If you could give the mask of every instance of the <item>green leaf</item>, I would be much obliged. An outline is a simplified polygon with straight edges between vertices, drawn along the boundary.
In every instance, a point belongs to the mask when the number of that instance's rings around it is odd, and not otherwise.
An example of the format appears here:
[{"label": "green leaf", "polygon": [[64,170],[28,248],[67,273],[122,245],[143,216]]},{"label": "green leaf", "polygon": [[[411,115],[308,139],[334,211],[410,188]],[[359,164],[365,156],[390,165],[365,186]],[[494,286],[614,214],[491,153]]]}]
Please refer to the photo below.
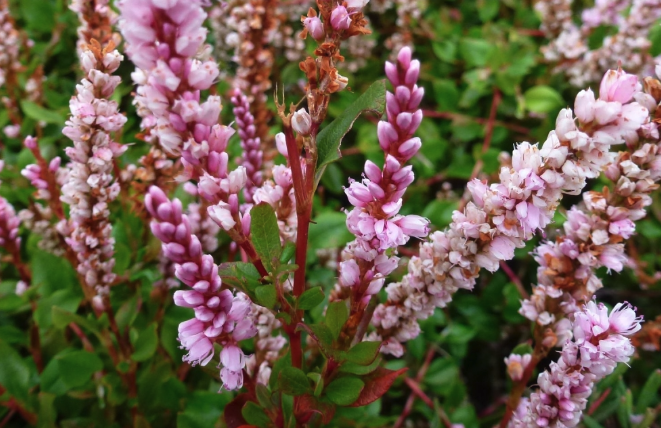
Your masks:
[{"label": "green leaf", "polygon": [[254,292],[255,288],[260,285],[261,276],[255,267],[252,263],[238,262],[228,262],[219,265],[219,275],[223,281],[232,286],[236,287],[250,295]]},{"label": "green leaf", "polygon": [[552,113],[562,107],[564,103],[562,96],[554,89],[548,86],[540,85],[528,89],[524,94],[525,106],[529,111],[537,113]]},{"label": "green leaf", "polygon": [[478,0],[477,4],[478,14],[482,22],[486,22],[492,20],[498,13],[500,6],[500,0]]},{"label": "green leaf", "polygon": [[333,380],[325,389],[325,393],[331,402],[341,406],[348,406],[356,401],[365,385],[363,381],[356,377],[343,377]]},{"label": "green leaf", "polygon": [[274,405],[271,400],[271,393],[266,385],[260,383],[256,383],[255,387],[255,391],[257,399],[260,405],[261,406],[266,409],[270,408]]},{"label": "green leaf", "polygon": [[49,33],[52,31],[55,24],[55,18],[56,14],[54,8],[53,2],[41,0],[21,0],[20,3],[21,13],[27,22],[29,29],[37,31],[41,33]]},{"label": "green leaf", "polygon": [[323,302],[325,297],[321,287],[315,287],[305,291],[298,299],[297,304],[297,308],[301,310],[308,310],[312,309],[316,307]]},{"label": "green leaf", "polygon": [[453,63],[456,59],[457,45],[454,41],[449,40],[445,40],[440,42],[432,42],[432,49],[435,55],[441,60],[449,63]]},{"label": "green leaf", "polygon": [[321,374],[319,373],[313,372],[307,374],[308,378],[309,378],[313,381],[315,386],[314,389],[314,396],[317,397],[321,396],[322,393],[324,388],[324,380]]},{"label": "green leaf", "polygon": [[99,328],[96,322],[85,318],[79,315],[70,312],[57,306],[52,306],[52,321],[55,328],[62,329],[66,328],[72,322],[94,334],[98,337],[102,337]]},{"label": "green leaf", "polygon": [[333,336],[331,331],[326,325],[322,324],[314,324],[308,325],[304,324],[300,324],[297,326],[297,330],[303,330],[312,336],[313,335],[316,339],[324,352],[332,345],[333,340]]},{"label": "green leaf", "polygon": [[603,428],[603,426],[593,418],[590,416],[584,413],[583,417],[583,421],[586,427],[589,428]]},{"label": "green leaf", "polygon": [[655,401],[654,399],[658,392],[661,387],[661,369],[656,369],[647,380],[644,385],[639,394],[635,409],[637,414],[641,414]]},{"label": "green leaf", "polygon": [[177,428],[207,428],[216,426],[221,416],[223,410],[232,398],[232,394],[219,394],[215,391],[211,392],[203,391],[196,391],[189,395],[186,404],[185,410],[177,415],[177,419],[176,424]]},{"label": "green leaf", "polygon": [[52,309],[54,305],[72,313],[76,311],[82,299],[78,291],[79,290],[64,289],[55,292],[49,296],[38,300],[37,305],[37,309],[34,313],[34,318],[42,329],[52,326]]},{"label": "green leaf", "polygon": [[279,388],[282,392],[296,396],[305,394],[305,393],[310,391],[310,383],[305,373],[300,369],[293,367],[286,367],[280,372],[278,382]]},{"label": "green leaf", "polygon": [[459,53],[469,66],[476,67],[481,67],[485,66],[493,50],[494,46],[486,40],[478,39],[464,38],[460,40],[459,49]]},{"label": "green leaf", "polygon": [[318,183],[325,170],[326,165],[339,159],[341,156],[339,151],[342,140],[352,127],[357,118],[364,112],[370,111],[381,116],[385,108],[385,100],[386,90],[385,79],[375,82],[359,97],[349,106],[332,122],[321,130],[317,136],[316,140],[318,152],[317,169],[315,175],[315,188]]},{"label": "green leaf", "polygon": [[57,395],[61,395],[72,389],[85,385],[91,378],[94,373],[101,370],[103,366],[101,359],[95,354],[80,350],[69,351],[65,350],[50,361],[42,374],[42,388],[45,392],[49,392]]},{"label": "green leaf", "polygon": [[57,418],[57,412],[55,408],[54,403],[56,396],[48,393],[40,392],[38,396],[39,401],[39,405],[38,420],[37,428],[56,428],[57,426],[55,422]]},{"label": "green leaf", "polygon": [[458,109],[459,95],[458,84],[455,81],[447,79],[437,79],[432,82],[435,96],[441,110],[450,111]]},{"label": "green leaf", "polygon": [[377,358],[382,343],[378,341],[365,341],[357,344],[346,353],[346,357],[347,361],[360,365],[368,366]]},{"label": "green leaf", "polygon": [[65,121],[63,117],[55,111],[49,110],[34,103],[30,101],[25,100],[20,102],[21,107],[26,116],[38,121],[43,121],[47,123],[55,124],[59,125],[63,125]]},{"label": "green leaf", "polygon": [[252,208],[250,212],[251,216],[251,238],[256,251],[268,271],[273,272],[277,267],[282,250],[280,240],[279,230],[276,216],[272,207],[266,203],[260,203]]},{"label": "green leaf", "polygon": [[372,372],[377,369],[382,361],[381,357],[377,357],[371,364],[367,365],[361,365],[350,362],[346,362],[341,365],[339,371],[341,372],[353,374],[358,375],[366,375]]},{"label": "green leaf", "polygon": [[18,352],[5,342],[0,339],[0,354],[2,361],[0,364],[0,383],[8,393],[22,403],[26,403],[29,397],[30,377],[30,369],[27,363],[21,357]]},{"label": "green leaf", "polygon": [[134,349],[131,359],[140,362],[145,361],[152,357],[156,351],[158,344],[157,325],[154,322],[139,334],[136,340],[132,342]]},{"label": "green leaf", "polygon": [[281,403],[282,413],[284,421],[284,428],[295,428],[297,424],[294,414],[294,397],[286,394],[281,394]]},{"label": "green leaf", "polygon": [[326,320],[326,324],[330,330],[335,340],[339,337],[341,331],[343,326],[347,320],[349,315],[346,303],[342,301],[338,301],[330,304],[327,310]]},{"label": "green leaf", "polygon": [[258,303],[263,306],[270,309],[274,307],[276,302],[276,290],[273,284],[261,286],[256,288],[255,293]]},{"label": "green leaf", "polygon": [[136,294],[125,301],[116,312],[115,316],[117,323],[118,327],[122,330],[126,328],[131,326],[135,320],[138,314],[138,295]]},{"label": "green leaf", "polygon": [[254,425],[260,428],[264,428],[268,427],[271,421],[264,411],[264,409],[254,402],[250,401],[243,406],[242,411],[242,415],[245,420],[248,424]]},{"label": "green leaf", "polygon": [[280,257],[280,263],[284,264],[290,261],[293,257],[295,253],[296,247],[294,243],[292,242],[287,242],[284,247],[282,253]]},{"label": "green leaf", "polygon": [[286,368],[291,366],[291,358],[289,350],[285,355],[277,359],[273,365],[273,367],[269,381],[269,386],[271,390],[275,390],[275,388],[279,379],[279,374]]}]

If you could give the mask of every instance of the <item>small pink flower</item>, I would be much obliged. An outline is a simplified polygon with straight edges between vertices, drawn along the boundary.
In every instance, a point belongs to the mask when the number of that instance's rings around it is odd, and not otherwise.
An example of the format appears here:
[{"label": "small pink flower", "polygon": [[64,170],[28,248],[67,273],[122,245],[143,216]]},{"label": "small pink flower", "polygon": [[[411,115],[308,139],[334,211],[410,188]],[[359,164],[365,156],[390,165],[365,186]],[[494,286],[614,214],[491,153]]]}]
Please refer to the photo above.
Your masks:
[{"label": "small pink flower", "polygon": [[323,25],[319,17],[308,17],[304,19],[303,23],[306,28],[312,37],[316,40],[321,40],[325,35]]},{"label": "small pink flower", "polygon": [[217,205],[209,206],[208,211],[210,218],[226,231],[230,230],[235,226],[236,222],[233,217],[230,208],[229,204],[221,201]]},{"label": "small pink flower", "polygon": [[228,345],[223,348],[220,354],[220,361],[223,366],[228,369],[232,371],[238,371],[242,370],[245,365],[245,357],[242,350],[238,346],[234,345]]},{"label": "small pink flower", "polygon": [[360,270],[358,265],[355,260],[351,259],[350,260],[344,261],[340,263],[340,282],[342,286],[349,287],[357,286],[360,282]]},{"label": "small pink flower", "polygon": [[232,371],[227,368],[223,368],[220,373],[220,376],[223,383],[223,388],[229,391],[238,389],[243,386],[243,375],[242,371]]},{"label": "small pink flower", "polygon": [[331,25],[333,29],[337,31],[341,31],[345,30],[349,28],[351,24],[351,18],[347,10],[344,6],[338,6],[331,12]]},{"label": "small pink flower", "polygon": [[300,109],[292,115],[291,121],[292,127],[299,135],[305,136],[309,135],[311,126],[311,118],[308,112],[304,109]]},{"label": "small pink flower", "polygon": [[532,354],[517,355],[519,354],[511,354],[509,357],[505,358],[505,363],[507,367],[507,371],[511,379],[516,382],[522,379],[524,371],[530,362],[532,358]]},{"label": "small pink flower", "polygon": [[396,221],[398,225],[402,230],[404,234],[415,237],[422,238],[427,236],[429,232],[429,221],[423,217],[415,215],[407,215]]},{"label": "small pink flower", "polygon": [[625,335],[632,335],[641,329],[641,322],[644,320],[642,316],[636,316],[635,308],[633,308],[629,303],[617,303],[612,310],[609,317],[610,331],[613,332]]},{"label": "small pink flower", "polygon": [[637,76],[625,73],[622,69],[616,70],[609,70],[604,76],[601,82],[599,92],[599,99],[606,101],[616,101],[623,104],[630,101],[639,84]]},{"label": "small pink flower", "polygon": [[505,236],[497,236],[490,244],[489,248],[489,252],[499,260],[511,260],[514,256],[515,243],[512,240]]},{"label": "small pink flower", "polygon": [[275,140],[277,149],[280,154],[287,158],[288,154],[286,142],[286,138],[284,133],[280,132],[281,133],[276,134]]}]

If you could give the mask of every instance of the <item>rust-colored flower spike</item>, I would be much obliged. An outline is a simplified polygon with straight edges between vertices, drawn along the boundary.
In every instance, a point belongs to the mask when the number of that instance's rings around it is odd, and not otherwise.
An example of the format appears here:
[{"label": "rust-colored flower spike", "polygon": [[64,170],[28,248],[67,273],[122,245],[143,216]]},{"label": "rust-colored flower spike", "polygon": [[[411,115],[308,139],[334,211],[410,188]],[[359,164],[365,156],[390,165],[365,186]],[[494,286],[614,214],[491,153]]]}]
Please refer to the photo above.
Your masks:
[{"label": "rust-colored flower spike", "polygon": [[367,2],[354,0],[340,3],[330,0],[317,0],[318,13],[311,7],[307,15],[300,18],[305,28],[300,37],[305,38],[309,35],[317,41],[318,46],[314,53],[316,58],[308,57],[299,64],[300,69],[305,73],[308,81],[306,88],[308,108],[314,124],[318,126],[325,118],[330,94],[337,92],[347,87],[348,80],[339,74],[335,64],[345,60],[340,53],[340,47],[341,41],[357,35],[370,34],[370,30],[366,28],[367,22],[360,8]]},{"label": "rust-colored flower spike", "polygon": [[118,34],[113,32],[113,25],[117,19],[117,16],[110,6],[109,0],[71,0],[70,9],[77,13],[80,23],[78,30],[78,49],[80,54],[84,50],[86,45],[90,43],[94,38],[102,46],[106,45],[113,40],[116,46],[119,42],[119,38]]},{"label": "rust-colored flower spike", "polygon": [[238,86],[250,101],[250,111],[255,118],[256,134],[264,144],[273,139],[269,135],[269,123],[272,117],[272,113],[267,107],[267,99],[266,92],[271,88],[272,84],[270,79],[274,58],[270,41],[272,33],[278,26],[278,18],[276,11],[278,4],[278,0],[251,0],[250,3],[252,14],[249,18],[249,28],[247,32],[241,35],[241,43],[239,49],[240,64],[237,72]]}]

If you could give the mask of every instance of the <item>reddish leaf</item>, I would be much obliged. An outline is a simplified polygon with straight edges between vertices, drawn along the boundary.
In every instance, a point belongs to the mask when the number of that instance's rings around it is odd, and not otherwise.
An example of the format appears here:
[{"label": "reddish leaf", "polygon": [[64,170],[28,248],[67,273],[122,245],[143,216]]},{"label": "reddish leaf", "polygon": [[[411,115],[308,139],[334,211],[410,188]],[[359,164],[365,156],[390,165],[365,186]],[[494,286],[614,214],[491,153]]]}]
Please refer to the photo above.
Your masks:
[{"label": "reddish leaf", "polygon": [[374,371],[361,379],[366,383],[358,398],[350,407],[356,407],[365,406],[377,400],[387,392],[397,377],[409,369],[405,368],[395,371],[380,367]]},{"label": "reddish leaf", "polygon": [[259,428],[253,425],[242,425],[237,428]]},{"label": "reddish leaf", "polygon": [[330,423],[335,413],[335,405],[325,402],[320,401],[315,397],[309,394],[297,397],[296,409],[295,412],[297,416],[297,420],[302,423],[306,423],[317,413],[321,416],[323,425],[326,425]]},{"label": "reddish leaf", "polygon": [[243,427],[248,426],[242,415],[242,409],[246,402],[249,401],[249,393],[243,393],[236,396],[234,400],[227,404],[224,409],[224,416],[225,422],[229,428],[239,428]]}]

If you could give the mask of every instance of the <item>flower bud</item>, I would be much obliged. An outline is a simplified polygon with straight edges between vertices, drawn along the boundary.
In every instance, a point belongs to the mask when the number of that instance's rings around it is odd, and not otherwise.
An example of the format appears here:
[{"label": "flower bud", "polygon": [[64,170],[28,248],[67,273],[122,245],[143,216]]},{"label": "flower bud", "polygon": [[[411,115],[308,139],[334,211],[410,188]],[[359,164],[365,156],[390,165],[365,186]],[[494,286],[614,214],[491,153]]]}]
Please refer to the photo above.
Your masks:
[{"label": "flower bud", "polygon": [[322,39],[325,35],[322,22],[321,22],[320,18],[315,16],[316,17],[308,17],[303,20],[304,25],[308,31],[311,36],[316,40]]},{"label": "flower bud", "polygon": [[351,24],[351,18],[347,10],[344,6],[338,6],[331,12],[331,25],[334,30],[339,31],[345,30],[349,28]]},{"label": "flower bud", "polygon": [[286,142],[286,138],[284,133],[280,132],[281,133],[276,134],[275,139],[276,145],[278,152],[284,156],[284,157],[288,157],[288,154]]},{"label": "flower bud", "polygon": [[634,75],[625,73],[623,70],[619,69],[617,71],[613,70],[609,70],[604,76],[600,84],[599,99],[610,102],[617,101],[624,104],[630,101],[638,85],[638,78]]},{"label": "flower bud", "polygon": [[308,112],[303,109],[300,109],[294,113],[291,120],[292,127],[299,135],[306,136],[310,134],[310,132],[312,121],[310,116]]}]

